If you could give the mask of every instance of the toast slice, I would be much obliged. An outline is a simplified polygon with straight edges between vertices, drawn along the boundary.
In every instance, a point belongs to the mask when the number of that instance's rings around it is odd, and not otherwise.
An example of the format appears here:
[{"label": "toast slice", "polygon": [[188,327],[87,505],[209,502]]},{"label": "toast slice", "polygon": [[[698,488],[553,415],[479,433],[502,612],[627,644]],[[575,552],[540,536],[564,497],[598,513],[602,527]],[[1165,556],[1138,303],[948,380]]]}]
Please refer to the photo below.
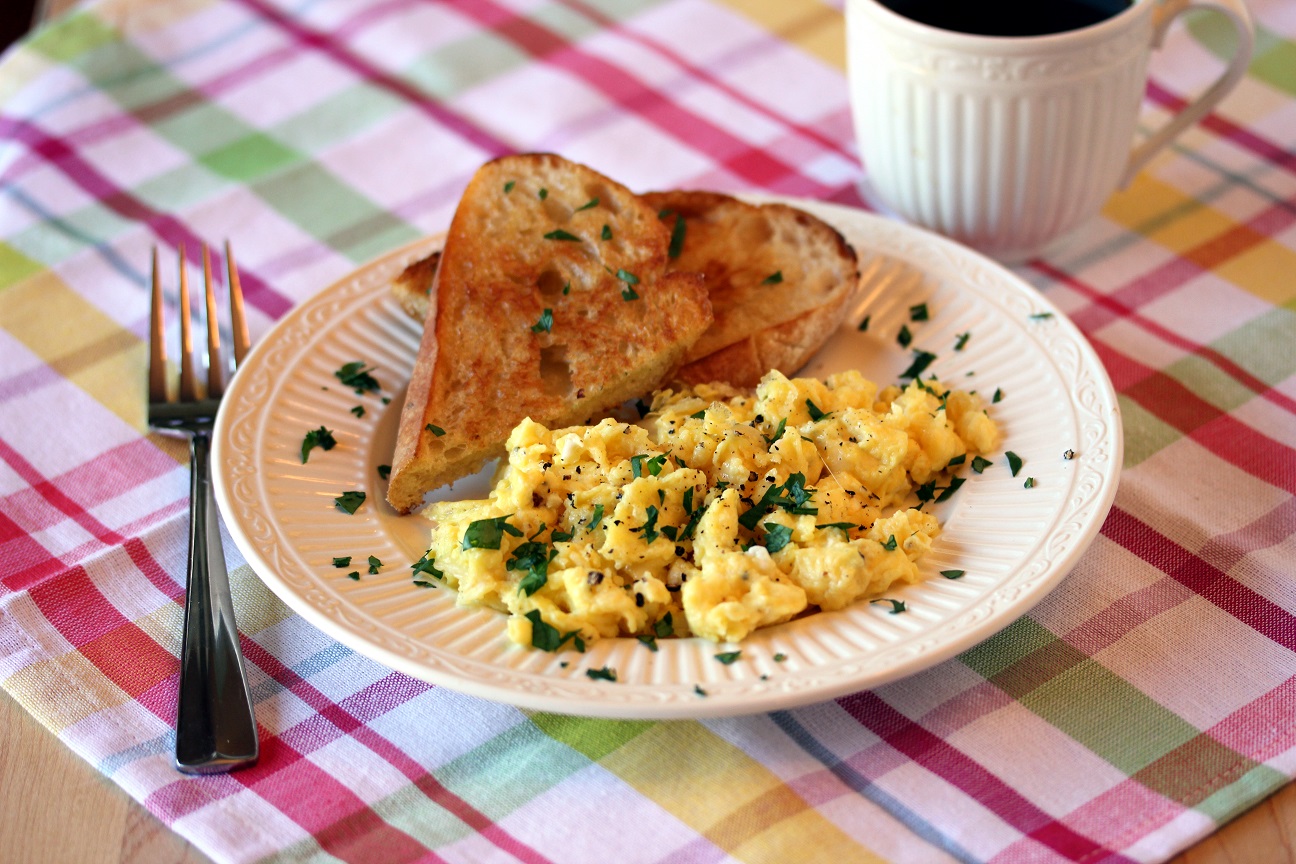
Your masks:
[{"label": "toast slice", "polygon": [[[642,196],[677,235],[669,269],[704,274],[714,313],[714,323],[689,351],[675,378],[689,384],[724,381],[738,387],[754,387],[771,368],[792,377],[831,336],[859,288],[859,266],[855,251],[835,229],[809,213],[781,203],[751,204],[721,193],[679,190],[649,193]],[[682,218],[683,229],[674,226]]]},{"label": "toast slice", "polygon": [[619,184],[586,167],[550,154],[523,154],[499,158],[482,166],[468,184],[453,218],[431,288],[430,307],[402,413],[387,497],[394,509],[405,514],[421,504],[425,493],[477,470],[488,460],[502,454],[511,428],[527,416],[552,428],[576,424],[662,385],[713,317],[706,289],[697,273],[667,272],[670,229],[645,202]]},{"label": "toast slice", "polygon": [[429,312],[431,292],[441,256],[441,251],[437,251],[408,265],[404,271],[393,280],[391,288],[403,311],[418,322],[425,322]]}]

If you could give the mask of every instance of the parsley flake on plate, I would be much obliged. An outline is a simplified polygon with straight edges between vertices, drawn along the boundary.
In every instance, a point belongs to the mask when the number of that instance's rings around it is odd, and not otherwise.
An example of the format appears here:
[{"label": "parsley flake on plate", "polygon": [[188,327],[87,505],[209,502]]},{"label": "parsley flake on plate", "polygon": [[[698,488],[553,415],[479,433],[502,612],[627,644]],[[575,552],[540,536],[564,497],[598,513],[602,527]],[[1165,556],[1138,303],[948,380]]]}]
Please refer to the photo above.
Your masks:
[{"label": "parsley flake on plate", "polygon": [[355,490],[357,491],[347,491],[336,497],[334,501],[337,508],[349,514],[353,515],[366,500],[366,492]]},{"label": "parsley flake on plate", "polygon": [[543,235],[544,239],[561,241],[576,242],[582,242],[581,238],[566,231],[561,229],[556,229]]},{"label": "parsley flake on plate", "polygon": [[425,430],[437,437],[443,437],[447,432],[441,427],[434,424],[429,423],[425,425]]},{"label": "parsley flake on plate", "polygon": [[974,457],[974,458],[971,464],[972,469],[975,473],[979,474],[983,473],[985,469],[994,463],[990,460],[986,459],[978,455]]},{"label": "parsley flake on plate", "polygon": [[965,570],[959,569],[949,569],[940,571],[942,576],[948,579],[959,579],[965,574]]},{"label": "parsley flake on plate", "polygon": [[308,431],[305,435],[301,447],[301,458],[302,464],[306,464],[311,450],[318,447],[326,451],[333,449],[337,442],[331,431],[321,425],[318,429]]},{"label": "parsley flake on plate", "polygon": [[926,303],[921,303],[909,307],[910,320],[915,321],[924,321],[929,320],[929,312]]},{"label": "parsley flake on plate", "polygon": [[866,332],[868,331],[871,319],[871,315],[866,315],[857,327],[858,332]]},{"label": "parsley flake on plate", "polygon": [[615,669],[607,666],[597,669],[585,669],[586,676],[594,680],[603,680],[613,682],[617,682],[617,675]]},{"label": "parsley flake on plate", "polygon": [[734,651],[717,653],[713,657],[723,664],[728,665],[732,664],[742,657],[742,653],[740,649]]},{"label": "parsley flake on plate", "polygon": [[332,560],[333,566],[340,569],[350,565],[352,558],[351,556],[344,556],[340,557],[333,557]]},{"label": "parsley flake on plate", "polygon": [[1012,476],[1017,476],[1024,463],[1021,457],[1013,451],[1006,451],[1005,455],[1011,471]]},{"label": "parsley flake on plate", "polygon": [[781,283],[783,280],[783,275],[780,269],[765,277],[760,284],[763,285],[773,285]]},{"label": "parsley flake on plate", "polygon": [[368,392],[378,392],[381,388],[380,384],[370,373],[374,371],[374,367],[366,368],[362,361],[354,361],[345,364],[333,373],[345,386],[351,387],[358,395]]},{"label": "parsley flake on plate", "polygon": [[906,606],[904,602],[899,600],[888,598],[878,598],[868,601],[873,604],[882,603],[887,603],[891,605],[891,608],[887,614],[899,614],[906,611]]},{"label": "parsley flake on plate", "polygon": [[897,335],[897,343],[902,347],[907,348],[912,342],[912,334],[906,324],[902,324],[901,328]]},{"label": "parsley flake on plate", "polygon": [[922,374],[932,362],[936,359],[936,355],[920,349],[915,349],[914,352],[915,357],[911,364],[900,376],[902,378],[916,378]]}]

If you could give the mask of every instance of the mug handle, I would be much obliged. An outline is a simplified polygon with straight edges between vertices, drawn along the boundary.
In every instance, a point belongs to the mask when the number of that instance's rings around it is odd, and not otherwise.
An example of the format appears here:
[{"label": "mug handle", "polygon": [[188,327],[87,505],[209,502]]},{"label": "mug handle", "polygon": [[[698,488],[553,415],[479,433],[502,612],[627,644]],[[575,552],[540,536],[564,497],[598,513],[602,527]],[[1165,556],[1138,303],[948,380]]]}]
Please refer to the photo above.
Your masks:
[{"label": "mug handle", "polygon": [[1153,156],[1187,128],[1202,118],[1236,85],[1245,73],[1252,57],[1254,46],[1254,33],[1251,15],[1243,0],[1209,0],[1205,2],[1190,0],[1169,0],[1154,10],[1152,48],[1159,48],[1166,32],[1173,20],[1191,8],[1212,8],[1226,15],[1234,26],[1238,40],[1238,45],[1224,72],[1209,88],[1136,147],[1131,152],[1120,186],[1124,188]]}]

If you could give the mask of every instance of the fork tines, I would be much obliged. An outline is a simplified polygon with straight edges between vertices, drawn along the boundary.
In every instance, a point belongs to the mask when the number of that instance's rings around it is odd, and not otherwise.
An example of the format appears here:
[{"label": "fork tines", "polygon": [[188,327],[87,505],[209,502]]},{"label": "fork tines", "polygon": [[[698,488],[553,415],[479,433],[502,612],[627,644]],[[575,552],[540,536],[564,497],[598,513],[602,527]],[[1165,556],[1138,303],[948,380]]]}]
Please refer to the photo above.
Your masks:
[{"label": "fork tines", "polygon": [[[207,363],[205,388],[200,388],[196,374],[185,251],[183,244],[178,247],[178,303],[180,319],[180,345],[178,399],[171,398],[167,382],[165,323],[163,293],[156,246],[152,253],[152,285],[149,374],[149,413],[151,425],[178,428],[189,428],[210,422],[225,388],[227,365],[221,349],[219,318],[208,248],[204,245],[202,251],[203,282],[207,329]],[[225,254],[227,268],[234,364],[240,366],[248,349],[249,340],[240,280],[230,245],[226,241]]]}]

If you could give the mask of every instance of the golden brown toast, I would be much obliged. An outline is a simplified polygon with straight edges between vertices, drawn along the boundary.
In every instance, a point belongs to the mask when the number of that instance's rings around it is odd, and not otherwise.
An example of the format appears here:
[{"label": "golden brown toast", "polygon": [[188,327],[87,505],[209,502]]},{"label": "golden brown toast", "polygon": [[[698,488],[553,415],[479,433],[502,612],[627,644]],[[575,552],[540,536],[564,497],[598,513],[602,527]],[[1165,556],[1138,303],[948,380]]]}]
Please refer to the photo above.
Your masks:
[{"label": "golden brown toast", "polygon": [[478,470],[489,459],[500,455],[511,429],[526,416],[551,427],[574,425],[661,385],[712,320],[707,291],[697,273],[667,272],[670,229],[650,206],[621,185],[588,168],[550,154],[525,154],[499,158],[480,167],[464,192],[449,229],[431,291],[431,306],[401,417],[387,499],[402,514],[420,505],[426,492]]},{"label": "golden brown toast", "polygon": [[429,312],[431,292],[441,255],[441,251],[435,251],[426,257],[412,263],[393,281],[391,288],[403,310],[411,317],[420,322],[424,322]]},{"label": "golden brown toast", "polygon": [[[670,269],[704,274],[714,313],[713,326],[691,347],[675,377],[688,384],[724,381],[736,386],[754,387],[771,368],[792,376],[831,337],[859,286],[859,267],[855,251],[835,229],[808,213],[780,203],[750,204],[717,192],[675,190],[641,195],[674,231],[682,233],[682,244],[677,238]],[[683,229],[675,228],[677,218],[684,221]]]}]

